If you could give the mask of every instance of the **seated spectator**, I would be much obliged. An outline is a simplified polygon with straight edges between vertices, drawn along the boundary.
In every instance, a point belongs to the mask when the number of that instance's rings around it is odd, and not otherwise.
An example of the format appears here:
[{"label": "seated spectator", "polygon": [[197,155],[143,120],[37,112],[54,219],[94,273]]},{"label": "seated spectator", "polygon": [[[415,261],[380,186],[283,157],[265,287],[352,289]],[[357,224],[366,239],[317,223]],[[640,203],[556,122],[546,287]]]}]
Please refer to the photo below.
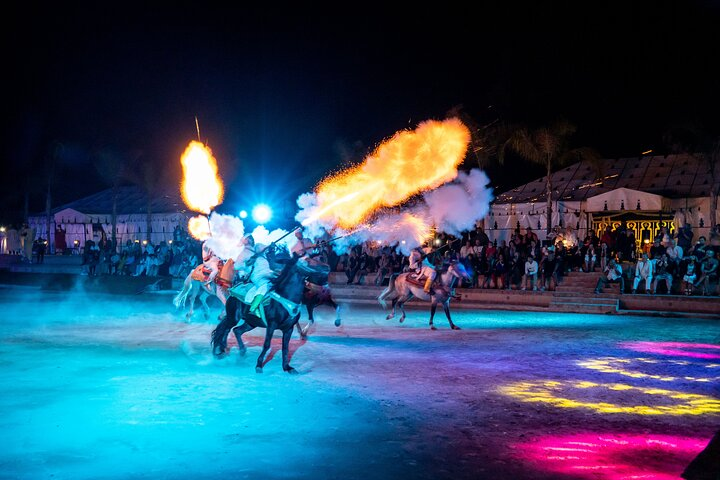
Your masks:
[{"label": "seated spectator", "polygon": [[524,273],[524,262],[521,258],[519,252],[515,251],[513,255],[507,268],[509,271],[507,285],[508,290],[514,287],[519,290],[521,286]]},{"label": "seated spectator", "polygon": [[711,294],[711,284],[717,282],[718,276],[718,270],[720,263],[715,256],[715,251],[711,248],[707,248],[705,251],[705,255],[700,264],[700,275],[695,284],[696,288],[702,285],[702,294],[706,296]]},{"label": "seated spectator", "polygon": [[638,286],[642,279],[645,283],[645,293],[649,295],[651,291],[652,273],[653,269],[652,262],[650,261],[647,253],[643,253],[641,259],[636,263],[635,272],[631,293],[635,294]]},{"label": "seated spectator", "polygon": [[653,262],[660,258],[666,251],[667,249],[661,245],[661,238],[657,237],[654,240],[653,244],[650,248],[649,257]]},{"label": "seated spectator", "polygon": [[696,264],[696,260],[694,256],[685,257],[685,258],[682,264],[682,268],[683,274],[681,287],[685,295],[689,296],[693,294],[694,284],[697,279],[697,273],[698,269]]},{"label": "seated spectator", "polygon": [[668,260],[666,253],[663,253],[660,258],[656,260],[654,267],[654,279],[652,285],[652,294],[657,294],[657,287],[659,282],[664,281],[666,285],[668,294],[671,294],[672,290],[673,276],[675,269],[675,263]]},{"label": "seated spectator", "polygon": [[696,257],[700,262],[704,258],[706,250],[709,247],[706,243],[706,239],[704,236],[700,236],[697,241],[686,253],[686,255],[692,255]]},{"label": "seated spectator", "polygon": [[558,283],[558,271],[560,268],[560,259],[555,254],[555,247],[551,246],[548,249],[548,255],[542,259],[539,268],[542,273],[540,287],[540,291],[551,290],[555,290]]},{"label": "seated spectator", "polygon": [[524,274],[524,284],[521,290],[532,289],[533,291],[537,291],[537,285],[538,265],[534,258],[534,255],[530,254],[527,258],[525,263]]},{"label": "seated spectator", "polygon": [[622,268],[612,257],[608,262],[608,263],[602,274],[598,279],[595,290],[596,294],[602,293],[602,288],[608,284],[613,283],[620,283],[620,294],[622,294],[624,290],[624,277]]},{"label": "seated spectator", "polygon": [[675,239],[670,239],[666,252],[669,260],[673,262],[678,266],[682,260],[683,256],[683,249],[677,245]]}]

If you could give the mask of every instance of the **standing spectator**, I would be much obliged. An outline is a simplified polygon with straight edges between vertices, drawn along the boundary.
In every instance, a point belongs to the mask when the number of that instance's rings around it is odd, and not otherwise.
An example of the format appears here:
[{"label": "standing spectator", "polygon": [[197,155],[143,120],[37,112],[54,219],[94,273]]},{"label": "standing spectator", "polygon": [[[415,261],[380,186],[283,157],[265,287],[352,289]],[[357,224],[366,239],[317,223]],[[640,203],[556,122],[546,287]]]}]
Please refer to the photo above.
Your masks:
[{"label": "standing spectator", "polygon": [[653,267],[647,253],[643,253],[641,259],[636,263],[635,270],[635,275],[631,293],[635,294],[638,286],[641,280],[645,280],[645,293],[649,294],[651,290],[652,274]]},{"label": "standing spectator", "polygon": [[461,247],[460,252],[460,260],[463,260],[467,258],[469,254],[474,253],[473,251],[473,247],[470,240],[467,240],[465,244]]},{"label": "standing spectator", "polygon": [[686,255],[692,255],[696,257],[700,262],[705,256],[705,252],[708,246],[706,242],[706,237],[700,236],[695,244],[695,245],[684,251]]},{"label": "standing spectator", "polygon": [[528,226],[526,230],[525,240],[527,244],[528,243],[535,242],[536,244],[540,243],[537,235],[533,230],[531,226]]},{"label": "standing spectator", "polygon": [[613,283],[620,283],[620,294],[622,294],[624,290],[624,278],[622,268],[621,266],[617,264],[613,258],[611,258],[608,263],[602,274],[598,279],[595,290],[596,294],[602,293],[602,288],[608,284]]},{"label": "standing spectator", "polygon": [[358,257],[356,252],[354,249],[350,251],[345,269],[345,271],[347,278],[347,284],[352,284],[359,269],[358,261]]},{"label": "standing spectator", "polygon": [[666,253],[663,253],[660,258],[656,260],[654,267],[654,279],[652,285],[652,294],[657,294],[657,287],[659,282],[664,281],[667,289],[667,293],[671,294],[672,290],[673,276],[675,269],[675,263],[669,260]]},{"label": "standing spectator", "polygon": [[600,266],[602,271],[605,271],[610,257],[610,251],[609,247],[607,243],[601,240],[600,249]]},{"label": "standing spectator", "polygon": [[584,258],[584,272],[594,272],[595,268],[595,265],[597,261],[597,256],[595,250],[594,244],[589,242]]},{"label": "standing spectator", "polygon": [[710,284],[718,280],[718,268],[720,263],[715,257],[714,249],[709,248],[705,250],[705,255],[702,260],[700,266],[700,277],[696,280],[695,285],[697,287],[703,285],[702,294],[706,296],[711,294]]},{"label": "standing spectator", "polygon": [[44,263],[44,258],[46,251],[47,245],[47,241],[41,237],[41,238],[38,239],[37,250],[37,263],[41,264]]},{"label": "standing spectator", "polygon": [[537,291],[537,283],[538,265],[534,258],[534,254],[530,254],[527,258],[525,263],[524,274],[525,278],[524,283],[522,290],[525,290],[531,287],[533,291]]},{"label": "standing spectator", "polygon": [[492,281],[497,289],[503,289],[505,284],[505,277],[506,273],[504,257],[502,253],[499,253],[493,267]]},{"label": "standing spectator", "polygon": [[679,247],[685,252],[689,251],[692,245],[692,241],[694,234],[690,223],[685,222],[684,226],[678,229],[675,236],[676,242]]},{"label": "standing spectator", "polygon": [[377,267],[377,275],[374,282],[376,286],[382,286],[386,278],[389,278],[392,272],[390,259],[387,253],[382,253],[378,262]]}]

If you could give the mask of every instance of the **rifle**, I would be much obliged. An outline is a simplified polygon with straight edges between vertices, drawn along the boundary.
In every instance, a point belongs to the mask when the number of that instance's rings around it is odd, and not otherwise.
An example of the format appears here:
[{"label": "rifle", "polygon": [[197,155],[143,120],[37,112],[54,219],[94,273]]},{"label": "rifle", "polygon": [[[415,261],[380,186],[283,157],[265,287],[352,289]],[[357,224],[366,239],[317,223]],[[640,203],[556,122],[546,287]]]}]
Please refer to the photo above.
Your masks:
[{"label": "rifle", "polygon": [[269,249],[274,247],[278,242],[286,237],[292,233],[302,228],[302,226],[299,226],[288,232],[269,244],[264,249],[259,252],[255,253],[247,259],[245,261],[245,265],[248,266],[254,262],[257,258],[261,256]]},{"label": "rifle", "polygon": [[442,246],[427,253],[425,253],[421,256],[421,260],[423,260],[429,256],[439,252],[443,249],[463,239],[459,238],[449,242]]}]

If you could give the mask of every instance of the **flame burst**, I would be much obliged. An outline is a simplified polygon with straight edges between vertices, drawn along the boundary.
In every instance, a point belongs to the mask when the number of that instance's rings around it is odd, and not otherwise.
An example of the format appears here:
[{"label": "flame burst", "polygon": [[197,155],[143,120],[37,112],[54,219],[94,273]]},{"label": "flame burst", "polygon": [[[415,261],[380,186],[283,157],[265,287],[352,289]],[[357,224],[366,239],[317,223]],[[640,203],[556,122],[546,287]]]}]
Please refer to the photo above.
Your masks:
[{"label": "flame burst", "polygon": [[222,202],[224,191],[223,185],[218,173],[217,163],[210,149],[202,143],[192,140],[181,157],[181,162],[183,170],[183,178],[181,188],[184,203],[192,210],[207,214],[216,206]]},{"label": "flame burst", "polygon": [[443,121],[424,121],[413,131],[402,131],[385,141],[360,165],[340,173],[322,182],[317,190],[318,207],[316,212],[302,222],[304,226],[319,220],[323,223],[336,225],[347,230],[357,225],[378,209],[398,205],[416,193],[435,188],[457,177],[457,168],[464,158],[470,139],[470,130],[459,120],[454,118]]},{"label": "flame burst", "polygon": [[188,231],[192,237],[198,240],[203,241],[211,236],[209,221],[207,217],[203,215],[197,215],[197,216],[190,218],[188,222]]}]

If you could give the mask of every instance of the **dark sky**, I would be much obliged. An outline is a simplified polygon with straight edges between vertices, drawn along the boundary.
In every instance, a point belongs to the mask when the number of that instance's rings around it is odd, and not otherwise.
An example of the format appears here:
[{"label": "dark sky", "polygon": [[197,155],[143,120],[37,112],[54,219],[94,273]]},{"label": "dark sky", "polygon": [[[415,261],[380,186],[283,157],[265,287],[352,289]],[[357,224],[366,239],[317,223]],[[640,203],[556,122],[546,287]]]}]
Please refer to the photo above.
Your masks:
[{"label": "dark sky", "polygon": [[[101,2],[57,2],[50,7],[33,4],[5,14],[2,36],[4,89],[0,178],[0,223],[21,220],[26,190],[31,213],[44,210],[49,159],[54,157],[53,206],[105,189],[110,183],[99,171],[100,158],[123,158],[136,176],[145,163],[168,189],[179,179],[179,157],[190,140],[197,138],[195,118],[199,121],[201,137],[213,149],[229,192],[223,208],[230,212],[262,200],[272,204],[295,199],[331,171],[358,160],[384,138],[427,119],[441,119],[457,104],[481,125],[497,118],[510,122],[542,125],[562,116],[578,126],[574,146],[592,146],[607,157],[634,156],[647,149],[661,150],[661,134],[669,125],[690,119],[718,132],[718,76],[720,7],[714,2],[601,2],[594,9],[583,2],[493,2],[503,6],[486,7],[470,2],[449,2],[426,6],[409,2],[401,8],[366,2],[339,4],[323,8],[297,3],[290,7],[208,6],[201,2],[163,5]],[[489,169],[493,186],[500,192],[542,175],[542,171],[513,160],[506,167]]]}]

